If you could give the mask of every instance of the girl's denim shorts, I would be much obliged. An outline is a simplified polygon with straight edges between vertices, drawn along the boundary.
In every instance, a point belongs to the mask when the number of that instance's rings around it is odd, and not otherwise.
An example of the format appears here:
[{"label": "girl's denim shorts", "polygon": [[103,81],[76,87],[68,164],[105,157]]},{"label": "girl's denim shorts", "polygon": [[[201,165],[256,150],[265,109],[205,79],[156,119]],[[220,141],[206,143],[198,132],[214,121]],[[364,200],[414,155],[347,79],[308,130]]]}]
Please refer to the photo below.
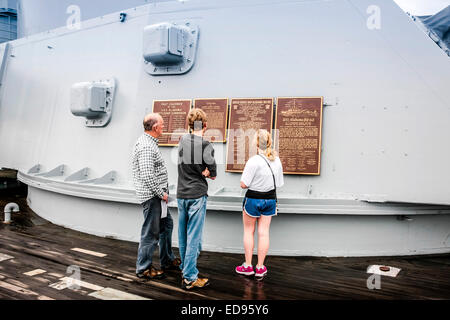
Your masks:
[{"label": "girl's denim shorts", "polygon": [[250,216],[258,219],[261,215],[266,216],[273,216],[277,215],[276,204],[276,199],[256,199],[244,197],[243,210]]}]

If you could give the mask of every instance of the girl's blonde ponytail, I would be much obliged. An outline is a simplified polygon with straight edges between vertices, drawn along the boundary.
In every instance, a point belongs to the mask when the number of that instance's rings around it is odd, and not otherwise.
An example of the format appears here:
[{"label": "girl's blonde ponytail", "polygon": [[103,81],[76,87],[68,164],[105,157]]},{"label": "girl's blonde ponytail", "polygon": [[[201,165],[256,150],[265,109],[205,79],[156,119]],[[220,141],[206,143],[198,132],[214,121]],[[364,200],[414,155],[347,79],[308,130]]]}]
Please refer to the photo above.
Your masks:
[{"label": "girl's blonde ponytail", "polygon": [[272,147],[272,138],[270,134],[267,130],[261,129],[260,128],[257,132],[257,147],[263,151],[265,155],[270,161],[274,161],[276,157],[276,152]]}]

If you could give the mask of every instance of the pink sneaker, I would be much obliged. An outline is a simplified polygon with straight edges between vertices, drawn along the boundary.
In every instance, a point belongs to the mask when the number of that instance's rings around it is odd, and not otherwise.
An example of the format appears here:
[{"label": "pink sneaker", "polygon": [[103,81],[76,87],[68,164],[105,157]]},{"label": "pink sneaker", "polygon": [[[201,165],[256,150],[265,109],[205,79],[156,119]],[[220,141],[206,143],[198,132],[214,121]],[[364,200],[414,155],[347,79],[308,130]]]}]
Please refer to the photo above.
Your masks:
[{"label": "pink sneaker", "polygon": [[267,274],[267,270],[266,266],[264,266],[261,268],[255,267],[256,270],[255,277],[262,277],[266,275]]},{"label": "pink sneaker", "polygon": [[252,275],[255,273],[252,266],[251,265],[246,267],[245,267],[243,263],[241,266],[237,266],[236,269],[235,269],[238,274],[247,275],[247,276]]}]

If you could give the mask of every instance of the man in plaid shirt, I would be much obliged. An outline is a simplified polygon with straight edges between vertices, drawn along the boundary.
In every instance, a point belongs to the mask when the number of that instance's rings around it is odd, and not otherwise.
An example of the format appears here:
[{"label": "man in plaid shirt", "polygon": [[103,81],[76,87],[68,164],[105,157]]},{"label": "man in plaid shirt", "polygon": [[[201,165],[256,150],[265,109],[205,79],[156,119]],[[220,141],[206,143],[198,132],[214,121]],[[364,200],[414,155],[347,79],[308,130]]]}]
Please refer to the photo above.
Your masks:
[{"label": "man in plaid shirt", "polygon": [[153,253],[159,241],[161,267],[164,270],[179,270],[180,260],[174,256],[171,245],[172,240],[173,221],[169,211],[166,217],[161,219],[161,201],[168,202],[168,178],[165,163],[158,146],[158,138],[162,134],[164,126],[164,122],[161,116],[157,112],[146,116],[143,123],[144,127],[144,132],[139,138],[134,146],[132,163],[133,179],[137,197],[143,206],[144,221],[141,232],[141,238],[139,246],[136,267],[136,274],[138,278],[153,279],[159,279],[164,277],[164,271],[158,270],[152,266],[152,259]]}]

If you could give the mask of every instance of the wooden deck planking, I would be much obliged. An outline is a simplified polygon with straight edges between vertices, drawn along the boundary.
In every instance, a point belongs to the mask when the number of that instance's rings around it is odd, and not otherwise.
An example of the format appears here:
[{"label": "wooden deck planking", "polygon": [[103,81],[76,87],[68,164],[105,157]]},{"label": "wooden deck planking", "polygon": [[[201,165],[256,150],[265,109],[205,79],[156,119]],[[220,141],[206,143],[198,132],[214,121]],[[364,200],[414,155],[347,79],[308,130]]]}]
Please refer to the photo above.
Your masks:
[{"label": "wooden deck planking", "polygon": [[[177,271],[168,273],[166,279],[146,282],[138,279],[134,276],[136,256],[138,244],[129,242],[97,237],[70,230],[48,223],[33,225],[30,221],[33,214],[24,204],[24,199],[16,199],[25,210],[20,215],[13,215],[13,225],[0,225],[0,252],[15,257],[13,259],[0,262],[0,280],[9,285],[0,286],[0,299],[37,299],[35,295],[27,295],[4,287],[10,285],[20,287],[53,299],[96,299],[88,295],[94,291],[84,288],[78,291],[70,289],[59,290],[49,287],[49,283],[56,283],[60,279],[51,274],[66,276],[66,268],[70,265],[78,265],[81,270],[81,280],[105,288],[111,288],[150,299],[178,300],[213,299],[424,299],[450,299],[450,255],[411,257],[326,258],[308,257],[268,257],[266,263],[269,269],[269,275],[262,281],[258,281],[234,274],[234,267],[242,263],[243,255],[203,252],[200,256],[198,263],[200,274],[210,277],[211,285],[207,288],[191,292],[186,292],[180,288],[180,275]],[[369,264],[384,264],[394,266],[402,269],[397,278],[381,277],[381,290],[368,290],[365,282],[370,275],[365,272]],[[80,248],[106,254],[104,258],[70,250],[74,248]],[[23,274],[36,269],[44,269],[46,273],[31,277]],[[12,199],[0,199],[1,208]],[[154,262],[158,265],[159,259],[155,250]]]},{"label": "wooden deck planking", "polygon": [[[4,239],[11,242],[6,245],[0,243],[0,250],[8,252],[8,254],[15,255],[17,260],[24,260],[28,262],[16,269],[19,273],[25,265],[27,270],[34,267],[39,264],[40,268],[61,274],[66,275],[66,268],[70,265],[78,265],[81,270],[81,280],[104,287],[112,287],[116,289],[139,295],[144,294],[150,298],[167,299],[173,299],[174,293],[170,290],[160,287],[165,283],[154,283],[148,282],[143,285],[134,275],[134,271],[123,274],[133,282],[117,280],[117,276],[123,276],[108,266],[112,264],[103,264],[100,262],[70,256],[56,257],[49,254],[41,253],[35,249],[23,248],[21,253],[13,238],[7,236]],[[54,277],[52,283],[58,282],[60,280]],[[62,250],[53,246],[51,250]],[[180,292],[184,296],[184,292]]]}]

